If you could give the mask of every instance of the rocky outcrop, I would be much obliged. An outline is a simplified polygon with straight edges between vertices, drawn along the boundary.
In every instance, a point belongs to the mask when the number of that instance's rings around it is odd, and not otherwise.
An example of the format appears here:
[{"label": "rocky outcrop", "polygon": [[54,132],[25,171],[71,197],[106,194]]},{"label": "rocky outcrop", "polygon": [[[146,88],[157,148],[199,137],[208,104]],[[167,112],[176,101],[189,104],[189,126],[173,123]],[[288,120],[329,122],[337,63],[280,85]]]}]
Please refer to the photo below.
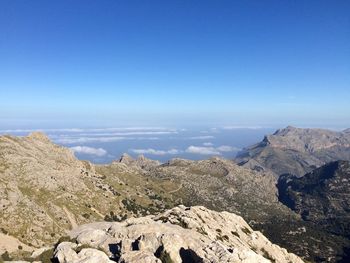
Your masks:
[{"label": "rocky outcrop", "polygon": [[282,175],[278,181],[279,197],[280,201],[301,215],[304,220],[311,221],[338,235],[350,236],[350,161],[337,161],[325,165],[299,178],[291,175]]},{"label": "rocky outcrop", "polygon": [[161,164],[159,161],[153,160],[147,158],[143,155],[140,155],[136,158],[138,159],[134,159],[129,155],[125,153],[124,153],[118,161],[114,161],[113,163],[115,164],[119,162],[128,166],[134,166],[134,167],[148,170],[155,167],[160,165]]},{"label": "rocky outcrop", "polygon": [[240,217],[234,214],[225,212],[215,212],[202,207],[189,207],[179,206],[158,215],[139,218],[132,218],[120,223],[94,223],[80,226],[70,232],[70,238],[75,241],[59,243],[54,252],[54,258],[61,262],[77,263],[82,262],[111,262],[140,263],[147,262],[152,263],[171,262],[175,263],[188,262],[272,262],[303,262],[300,258],[273,244],[259,232],[253,231],[247,223]]},{"label": "rocky outcrop", "polygon": [[340,160],[350,160],[350,134],[347,130],[339,132],[322,129],[304,129],[288,126],[287,128],[278,130],[273,135],[268,135],[259,143],[245,149],[237,155],[236,161],[241,165],[251,168],[255,167],[260,170],[270,170],[274,172],[277,177],[283,174],[289,173],[297,176],[301,176],[308,172],[329,162]]}]

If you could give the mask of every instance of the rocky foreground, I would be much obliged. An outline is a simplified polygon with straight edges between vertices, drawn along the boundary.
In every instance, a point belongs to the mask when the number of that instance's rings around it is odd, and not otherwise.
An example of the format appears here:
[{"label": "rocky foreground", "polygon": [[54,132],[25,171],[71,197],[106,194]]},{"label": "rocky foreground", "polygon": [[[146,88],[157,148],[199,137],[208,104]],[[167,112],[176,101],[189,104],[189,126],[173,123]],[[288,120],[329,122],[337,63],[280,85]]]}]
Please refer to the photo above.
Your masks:
[{"label": "rocky foreground", "polygon": [[35,251],[32,255],[31,260],[46,260],[51,257],[53,262],[65,263],[100,262],[148,263],[207,262],[291,262],[295,263],[303,262],[300,258],[284,249],[270,242],[264,235],[257,231],[253,231],[243,218],[232,213],[212,211],[200,206],[186,207],[181,205],[163,213],[139,218],[131,218],[121,222],[101,222],[82,225],[72,230],[67,237],[61,239],[54,248],[45,248]]}]

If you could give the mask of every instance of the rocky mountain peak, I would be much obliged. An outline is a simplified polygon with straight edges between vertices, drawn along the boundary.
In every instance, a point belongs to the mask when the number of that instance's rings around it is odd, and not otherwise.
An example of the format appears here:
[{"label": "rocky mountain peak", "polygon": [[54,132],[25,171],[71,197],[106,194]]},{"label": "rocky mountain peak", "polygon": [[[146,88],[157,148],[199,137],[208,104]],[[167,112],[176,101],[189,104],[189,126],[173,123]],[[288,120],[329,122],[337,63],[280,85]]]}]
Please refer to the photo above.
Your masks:
[{"label": "rocky mountain peak", "polygon": [[138,156],[137,159],[137,160],[142,161],[144,161],[148,159],[142,154]]},{"label": "rocky mountain peak", "polygon": [[123,153],[119,160],[120,163],[129,164],[133,162],[134,162],[134,160],[129,154],[125,153]]},{"label": "rocky mountain peak", "polygon": [[132,166],[133,167],[144,169],[150,169],[161,164],[159,161],[153,160],[150,159],[145,157],[144,155],[140,155],[135,159],[126,153],[124,153],[121,157],[118,162],[113,162],[116,164],[121,163],[126,165],[130,167]]},{"label": "rocky mountain peak", "polygon": [[285,127],[286,128],[276,130],[274,134],[272,135],[282,136],[287,134],[290,133],[298,131],[298,128],[297,128],[293,126],[289,126]]},{"label": "rocky mountain peak", "polygon": [[254,159],[256,164],[264,168],[270,169],[275,173],[277,177],[282,174],[287,173],[293,174],[301,176],[308,172],[329,162],[339,160],[350,160],[350,132],[340,132],[323,129],[305,129],[290,126],[281,129],[270,135],[265,136],[262,141],[245,149],[239,153],[236,159],[238,163],[244,165],[249,163],[249,160]]},{"label": "rocky mountain peak", "polygon": [[35,140],[39,140],[45,142],[50,142],[50,140],[48,136],[44,133],[42,132],[37,131],[30,133],[27,137],[27,138]]}]

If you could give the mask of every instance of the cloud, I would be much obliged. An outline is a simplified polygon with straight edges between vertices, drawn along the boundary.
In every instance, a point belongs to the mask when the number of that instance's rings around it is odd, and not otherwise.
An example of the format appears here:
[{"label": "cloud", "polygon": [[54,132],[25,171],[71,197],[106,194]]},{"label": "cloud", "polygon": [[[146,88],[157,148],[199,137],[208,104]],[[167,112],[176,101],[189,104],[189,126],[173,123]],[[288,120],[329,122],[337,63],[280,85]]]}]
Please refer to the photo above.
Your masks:
[{"label": "cloud", "polygon": [[54,139],[55,142],[63,144],[86,143],[97,142],[113,142],[127,139],[131,139],[130,138],[122,137],[62,137],[64,138],[60,138]]},{"label": "cloud", "polygon": [[123,136],[140,135],[161,135],[176,134],[179,132],[175,131],[134,131],[130,132],[129,131],[125,132],[112,132],[94,133],[82,133],[79,135],[84,136]]},{"label": "cloud", "polygon": [[70,147],[71,150],[75,153],[79,153],[91,155],[101,156],[105,156],[107,153],[107,151],[102,148],[96,148],[85,146],[76,146],[74,147]]},{"label": "cloud", "polygon": [[197,154],[206,155],[220,155],[224,152],[234,152],[239,150],[240,149],[235,147],[224,145],[218,147],[206,146],[196,146],[190,145],[186,150],[187,153]]},{"label": "cloud", "polygon": [[213,127],[215,128],[211,128],[208,130],[204,130],[200,131],[200,133],[205,134],[209,134],[210,133],[211,134],[220,133],[220,132],[219,128]]},{"label": "cloud", "polygon": [[220,155],[222,154],[213,147],[209,147],[193,146],[189,146],[186,150],[187,153],[199,154],[204,155]]},{"label": "cloud", "polygon": [[56,143],[63,144],[73,144],[82,143],[80,144],[89,143],[99,143],[114,142],[126,140],[157,140],[160,138],[158,137],[124,137],[120,136],[110,137],[83,137],[63,136],[50,136]]},{"label": "cloud", "polygon": [[210,135],[206,135],[204,136],[196,136],[188,138],[190,139],[201,140],[212,139],[216,137]]},{"label": "cloud", "polygon": [[158,150],[150,148],[146,149],[133,149],[129,150],[131,151],[138,154],[143,154],[160,155],[170,155],[179,154],[180,152],[180,151],[176,149],[164,150]]},{"label": "cloud", "polygon": [[204,142],[203,145],[206,146],[213,146],[213,143],[209,142]]}]

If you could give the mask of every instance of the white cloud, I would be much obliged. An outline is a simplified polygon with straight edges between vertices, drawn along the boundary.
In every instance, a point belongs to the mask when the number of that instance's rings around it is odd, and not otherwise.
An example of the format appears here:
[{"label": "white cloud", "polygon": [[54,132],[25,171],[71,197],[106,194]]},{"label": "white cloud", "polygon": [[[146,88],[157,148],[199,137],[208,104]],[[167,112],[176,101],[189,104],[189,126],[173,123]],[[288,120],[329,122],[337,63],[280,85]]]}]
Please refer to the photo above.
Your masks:
[{"label": "white cloud", "polygon": [[126,132],[113,132],[95,133],[82,133],[79,135],[84,136],[123,136],[140,135],[165,135],[172,134],[176,134],[179,132],[173,131],[134,131],[130,132],[128,131]]},{"label": "white cloud", "polygon": [[218,147],[206,146],[196,146],[190,145],[186,150],[187,153],[197,154],[206,155],[220,155],[224,152],[234,152],[239,150],[238,148],[230,146],[224,145]]},{"label": "white cloud", "polygon": [[69,148],[75,153],[81,153],[90,155],[103,156],[107,154],[107,151],[102,148],[96,148],[85,146],[77,146]]},{"label": "white cloud", "polygon": [[179,154],[180,152],[180,151],[176,149],[164,150],[158,150],[150,148],[146,149],[133,149],[129,150],[131,151],[138,154],[143,154],[160,155],[170,155]]},{"label": "white cloud", "polygon": [[114,142],[126,140],[157,140],[160,138],[158,137],[124,137],[120,136],[106,137],[78,137],[63,135],[59,135],[61,136],[50,136],[50,138],[54,140],[56,143],[63,144],[73,144],[82,143],[80,144],[89,143],[99,143]]},{"label": "white cloud", "polygon": [[194,146],[190,145],[186,150],[186,152],[195,154],[208,155],[220,155],[222,154],[213,147],[208,147]]},{"label": "white cloud", "polygon": [[190,137],[190,139],[196,139],[201,140],[212,139],[216,137],[209,135],[205,136],[198,136]]},{"label": "white cloud", "polygon": [[124,137],[64,137],[62,138],[54,139],[55,142],[63,144],[84,143],[97,142],[113,142],[128,139]]},{"label": "white cloud", "polygon": [[213,146],[213,143],[209,142],[204,142],[203,145],[206,146]]}]

